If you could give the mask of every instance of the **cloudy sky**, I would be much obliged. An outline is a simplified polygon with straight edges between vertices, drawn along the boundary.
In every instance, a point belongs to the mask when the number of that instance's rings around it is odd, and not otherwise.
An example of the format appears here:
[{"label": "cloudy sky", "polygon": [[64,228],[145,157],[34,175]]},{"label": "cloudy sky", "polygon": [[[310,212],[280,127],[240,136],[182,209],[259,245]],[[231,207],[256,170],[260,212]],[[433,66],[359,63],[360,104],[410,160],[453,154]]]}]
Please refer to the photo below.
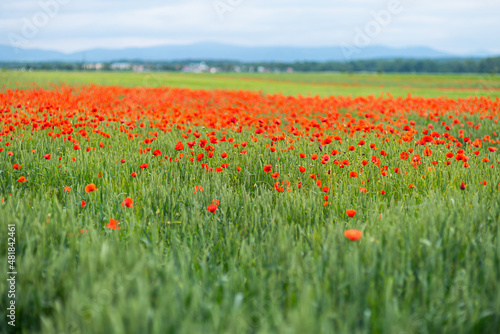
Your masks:
[{"label": "cloudy sky", "polygon": [[[91,0],[18,0],[0,2],[0,44],[72,52],[98,47],[115,48],[169,44],[187,44],[199,42],[218,42],[231,44],[261,46],[266,45],[317,46],[353,45],[360,42],[394,47],[427,46],[440,50],[458,54],[481,51],[488,51],[500,54],[500,0],[494,0],[261,0]],[[366,34],[367,38],[363,39],[360,34]]]}]

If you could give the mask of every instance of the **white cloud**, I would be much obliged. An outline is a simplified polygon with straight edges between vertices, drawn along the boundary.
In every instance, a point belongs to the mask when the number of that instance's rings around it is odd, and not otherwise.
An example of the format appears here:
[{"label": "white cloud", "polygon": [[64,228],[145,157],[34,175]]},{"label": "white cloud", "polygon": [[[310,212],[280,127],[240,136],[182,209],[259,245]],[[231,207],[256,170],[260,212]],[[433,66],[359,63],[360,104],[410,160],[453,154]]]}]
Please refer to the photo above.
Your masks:
[{"label": "white cloud", "polygon": [[[64,0],[57,13],[49,22],[38,29],[36,36],[29,39],[28,47],[40,47],[68,52],[98,47],[109,47],[113,48],[212,41],[244,45],[286,45],[305,46],[336,45],[353,39],[356,28],[362,28],[373,19],[371,12],[386,9],[391,0],[313,0],[309,1],[289,0],[241,0],[231,11],[225,12],[222,21],[213,5],[215,1],[237,4],[235,0],[190,0],[185,1],[137,0],[88,1]],[[494,0],[471,1],[459,0],[399,0],[404,9],[402,13],[393,16],[390,23],[372,40],[372,44],[382,44],[395,47],[425,45],[445,51],[464,53],[479,50],[489,50],[500,53],[500,38],[496,33],[500,28],[500,21],[496,15],[500,10],[500,1]],[[21,34],[25,20],[32,21],[34,15],[42,11],[39,2],[58,1],[62,0],[20,0],[0,3],[0,43],[8,44],[8,33]]]}]

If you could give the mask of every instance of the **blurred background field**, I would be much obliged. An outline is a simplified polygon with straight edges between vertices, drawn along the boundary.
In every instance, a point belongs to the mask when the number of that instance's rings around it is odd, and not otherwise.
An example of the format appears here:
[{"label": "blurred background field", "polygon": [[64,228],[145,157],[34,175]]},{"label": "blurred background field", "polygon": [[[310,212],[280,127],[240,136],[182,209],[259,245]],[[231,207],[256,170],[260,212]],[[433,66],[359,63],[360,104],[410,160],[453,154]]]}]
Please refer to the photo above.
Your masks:
[{"label": "blurred background field", "polygon": [[136,73],[130,72],[42,72],[5,71],[0,73],[0,88],[28,88],[36,86],[47,88],[55,84],[65,84],[75,86],[87,84],[153,87],[167,86],[200,89],[254,90],[269,94],[280,93],[287,95],[316,95],[325,96],[334,95],[353,96],[380,95],[388,92],[394,96],[406,97],[410,92],[412,96],[433,97],[445,96],[452,98],[476,96],[489,96],[493,98],[500,97],[500,77],[496,75],[480,75],[476,74],[462,75],[398,74],[352,74],[330,73],[195,73],[163,72]]}]

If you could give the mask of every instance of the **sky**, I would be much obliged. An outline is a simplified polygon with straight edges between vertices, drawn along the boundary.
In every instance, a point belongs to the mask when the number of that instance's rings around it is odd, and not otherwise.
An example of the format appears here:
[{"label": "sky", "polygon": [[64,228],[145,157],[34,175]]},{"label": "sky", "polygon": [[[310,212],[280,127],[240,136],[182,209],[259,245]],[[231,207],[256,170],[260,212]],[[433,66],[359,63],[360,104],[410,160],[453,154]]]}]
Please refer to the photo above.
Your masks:
[{"label": "sky", "polygon": [[413,46],[425,46],[458,55],[486,51],[500,55],[500,0],[264,0],[141,0],[22,0],[10,1],[2,0],[0,4],[0,44],[60,51],[68,53],[97,48],[118,48],[210,42],[250,46],[352,46],[381,45],[399,48]]}]

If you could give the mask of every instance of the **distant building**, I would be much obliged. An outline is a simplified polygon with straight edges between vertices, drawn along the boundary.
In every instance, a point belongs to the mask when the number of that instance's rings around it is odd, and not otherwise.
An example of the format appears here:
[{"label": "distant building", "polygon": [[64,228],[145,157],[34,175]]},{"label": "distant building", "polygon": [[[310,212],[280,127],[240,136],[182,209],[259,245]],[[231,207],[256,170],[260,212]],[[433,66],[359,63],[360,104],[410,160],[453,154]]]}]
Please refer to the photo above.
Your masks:
[{"label": "distant building", "polygon": [[192,63],[183,67],[182,72],[195,73],[199,73],[208,72],[210,68],[206,64],[205,62],[202,62],[198,63]]},{"label": "distant building", "polygon": [[129,70],[133,67],[132,66],[130,63],[120,62],[118,63],[112,63],[110,66],[111,69],[114,70]]},{"label": "distant building", "polygon": [[103,69],[103,63],[85,63],[84,65],[83,63],[83,68],[87,70],[94,70],[98,71]]},{"label": "distant building", "polygon": [[133,71],[136,72],[144,72],[145,68],[145,66],[143,65],[133,65],[132,68]]}]

